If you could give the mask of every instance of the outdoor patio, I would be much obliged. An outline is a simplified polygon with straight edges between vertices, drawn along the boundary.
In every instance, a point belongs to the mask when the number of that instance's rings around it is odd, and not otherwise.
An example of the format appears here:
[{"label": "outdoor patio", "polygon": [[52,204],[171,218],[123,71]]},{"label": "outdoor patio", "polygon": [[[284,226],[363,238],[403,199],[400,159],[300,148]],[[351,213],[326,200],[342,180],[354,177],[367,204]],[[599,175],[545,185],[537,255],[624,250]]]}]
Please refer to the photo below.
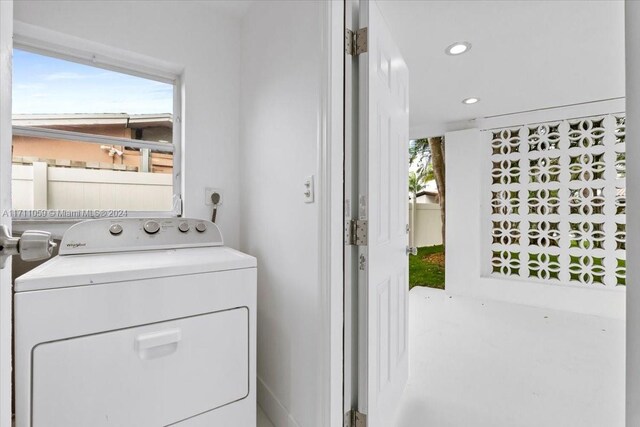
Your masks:
[{"label": "outdoor patio", "polygon": [[625,329],[624,320],[606,318],[505,303],[450,296],[445,291],[416,286],[410,292],[410,375],[398,416],[397,427],[620,427],[624,426],[625,378]]}]

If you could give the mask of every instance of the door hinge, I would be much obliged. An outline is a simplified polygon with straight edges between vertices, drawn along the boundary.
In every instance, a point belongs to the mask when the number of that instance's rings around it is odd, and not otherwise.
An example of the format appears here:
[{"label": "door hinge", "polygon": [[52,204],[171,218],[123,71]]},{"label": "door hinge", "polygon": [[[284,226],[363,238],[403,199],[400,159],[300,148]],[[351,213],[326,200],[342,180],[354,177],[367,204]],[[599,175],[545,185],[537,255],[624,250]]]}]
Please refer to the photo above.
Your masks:
[{"label": "door hinge", "polygon": [[368,226],[368,221],[364,219],[359,219],[355,220],[345,220],[345,244],[349,245],[364,246],[368,245],[368,236],[367,232]]},{"label": "door hinge", "polygon": [[345,414],[345,421],[344,423],[345,427],[366,427],[366,414],[361,413],[356,410],[351,410]]},{"label": "door hinge", "polygon": [[355,31],[355,33],[349,29],[345,29],[345,53],[349,55],[356,56],[362,53],[366,53],[368,50],[368,42],[367,37],[368,31],[367,27]]}]

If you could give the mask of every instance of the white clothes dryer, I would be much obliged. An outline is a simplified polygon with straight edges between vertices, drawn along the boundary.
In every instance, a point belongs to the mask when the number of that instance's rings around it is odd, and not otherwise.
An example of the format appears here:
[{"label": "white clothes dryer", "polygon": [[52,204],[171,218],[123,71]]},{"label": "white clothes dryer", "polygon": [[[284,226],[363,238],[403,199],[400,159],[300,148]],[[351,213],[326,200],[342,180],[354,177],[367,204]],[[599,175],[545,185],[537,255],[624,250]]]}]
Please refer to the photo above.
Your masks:
[{"label": "white clothes dryer", "polygon": [[221,232],[214,223],[202,220],[178,218],[137,219],[127,218],[91,220],[75,224],[64,234],[58,256],[15,280],[15,339],[16,423],[17,427],[182,426],[256,426],[256,259],[224,246]]}]

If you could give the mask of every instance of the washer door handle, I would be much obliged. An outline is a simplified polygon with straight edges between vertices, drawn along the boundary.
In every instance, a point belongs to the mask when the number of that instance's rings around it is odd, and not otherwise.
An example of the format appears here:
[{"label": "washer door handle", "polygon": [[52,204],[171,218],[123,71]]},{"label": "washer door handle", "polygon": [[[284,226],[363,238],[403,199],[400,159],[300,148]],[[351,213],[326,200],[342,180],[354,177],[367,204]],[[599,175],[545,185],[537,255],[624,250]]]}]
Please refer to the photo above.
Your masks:
[{"label": "washer door handle", "polygon": [[177,328],[138,335],[135,340],[135,348],[140,358],[144,360],[166,356],[175,352],[177,349],[178,344],[181,339],[181,331]]}]

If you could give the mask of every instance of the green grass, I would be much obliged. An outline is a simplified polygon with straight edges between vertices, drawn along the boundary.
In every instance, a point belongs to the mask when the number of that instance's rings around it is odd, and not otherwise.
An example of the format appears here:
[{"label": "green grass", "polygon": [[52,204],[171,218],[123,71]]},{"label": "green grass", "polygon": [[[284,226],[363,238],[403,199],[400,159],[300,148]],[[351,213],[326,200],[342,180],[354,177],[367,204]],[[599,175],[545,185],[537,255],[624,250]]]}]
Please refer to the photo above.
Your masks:
[{"label": "green grass", "polygon": [[416,286],[423,286],[440,289],[445,289],[445,271],[444,266],[424,260],[425,256],[436,253],[443,253],[444,249],[442,245],[418,248],[418,252],[417,256],[409,256],[409,281],[410,289]]}]

